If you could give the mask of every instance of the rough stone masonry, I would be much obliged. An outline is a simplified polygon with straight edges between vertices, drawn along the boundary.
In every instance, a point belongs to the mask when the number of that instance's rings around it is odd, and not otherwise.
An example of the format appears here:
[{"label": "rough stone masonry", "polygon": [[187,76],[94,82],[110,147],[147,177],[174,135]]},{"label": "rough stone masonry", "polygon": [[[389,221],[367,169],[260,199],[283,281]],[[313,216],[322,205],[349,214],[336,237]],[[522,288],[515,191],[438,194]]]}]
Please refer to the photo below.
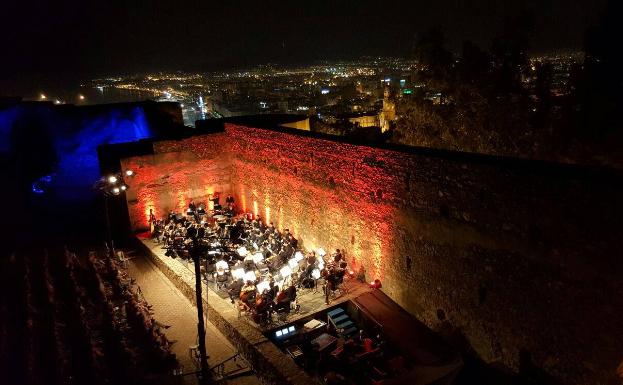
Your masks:
[{"label": "rough stone masonry", "polygon": [[472,352],[488,363],[500,363],[518,372],[529,366],[568,384],[602,384],[616,382],[616,369],[623,359],[623,297],[621,243],[623,237],[621,191],[623,178],[620,172],[456,153],[394,147],[381,148],[353,144],[318,135],[285,130],[270,130],[226,124],[225,132],[154,143],[154,155],[124,159],[121,166],[138,171],[128,198],[131,222],[135,230],[146,228],[149,208],[161,217],[171,209],[181,211],[192,199],[203,200],[212,192],[233,193],[239,209],[257,214],[281,228],[289,228],[307,249],[343,249],[352,268],[366,267],[368,281],[379,277],[386,293],[409,312],[445,336],[464,352]]}]

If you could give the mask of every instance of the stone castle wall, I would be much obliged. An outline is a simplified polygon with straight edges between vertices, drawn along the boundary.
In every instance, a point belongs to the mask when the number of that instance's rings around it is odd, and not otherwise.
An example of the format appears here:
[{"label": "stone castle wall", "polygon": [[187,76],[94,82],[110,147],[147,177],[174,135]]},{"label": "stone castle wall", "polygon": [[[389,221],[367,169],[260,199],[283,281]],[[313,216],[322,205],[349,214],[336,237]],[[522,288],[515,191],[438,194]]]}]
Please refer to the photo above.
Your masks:
[{"label": "stone castle wall", "polygon": [[[622,297],[620,246],[622,235],[621,176],[615,173],[600,173],[569,167],[418,150],[407,152],[361,146],[289,133],[226,125],[225,141],[194,137],[183,142],[159,142],[155,159],[183,159],[172,169],[208,178],[210,186],[234,193],[239,209],[256,213],[282,228],[289,228],[307,249],[344,249],[351,267],[365,266],[368,280],[380,278],[385,292],[410,313],[488,362],[498,362],[518,372],[531,365],[565,383],[584,384],[604,383],[615,378],[616,365],[623,359]],[[130,212],[131,218],[145,211],[144,197],[154,193],[169,198],[163,206],[175,204],[176,191],[189,185],[186,178],[176,178],[167,186],[155,170],[153,176],[159,183],[144,181]],[[187,193],[201,192],[198,186]]]}]

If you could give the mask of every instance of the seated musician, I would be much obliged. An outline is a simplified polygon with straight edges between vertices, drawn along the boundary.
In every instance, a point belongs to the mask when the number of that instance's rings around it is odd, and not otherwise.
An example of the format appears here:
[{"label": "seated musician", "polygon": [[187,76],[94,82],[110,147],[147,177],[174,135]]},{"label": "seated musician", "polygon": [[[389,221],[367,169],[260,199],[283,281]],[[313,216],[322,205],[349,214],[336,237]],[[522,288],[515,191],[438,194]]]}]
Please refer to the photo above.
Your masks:
[{"label": "seated musician", "polygon": [[240,299],[242,302],[248,305],[251,298],[255,296],[256,288],[253,282],[251,281],[247,281],[243,287],[241,288]]},{"label": "seated musician", "polygon": [[228,194],[225,201],[228,206],[233,206],[234,202],[235,202],[233,196],[230,194]]},{"label": "seated musician", "polygon": [[225,208],[224,213],[224,215],[229,216],[233,216],[235,213],[233,205],[229,205]]},{"label": "seated musician", "polygon": [[279,286],[275,284],[274,280],[272,278],[269,282],[269,288],[267,292],[268,298],[271,302],[276,298],[279,292]]},{"label": "seated musician", "polygon": [[308,265],[315,265],[317,260],[315,253],[313,251],[309,251],[307,256],[306,259]]},{"label": "seated musician", "polygon": [[289,234],[287,239],[290,244],[292,247],[292,248],[296,250],[298,245],[298,240],[291,235],[293,234]]},{"label": "seated musician", "polygon": [[293,304],[295,309],[297,309],[298,305],[296,301],[297,295],[297,293],[296,288],[294,284],[292,284],[286,289],[286,293],[287,297],[291,304]]},{"label": "seated musician", "polygon": [[260,323],[268,314],[270,310],[270,303],[267,294],[267,288],[260,295],[256,295],[255,304],[255,310],[253,318],[256,323]]},{"label": "seated musician", "polygon": [[341,260],[342,262],[343,257],[341,253],[340,249],[336,249],[336,251],[333,255],[333,259],[336,264],[339,264]]},{"label": "seated musician", "polygon": [[240,277],[239,279],[235,280],[229,285],[228,289],[228,293],[231,300],[232,305],[233,304],[235,298],[239,298],[242,290],[243,285],[243,281]]},{"label": "seated musician", "polygon": [[290,298],[288,294],[287,290],[283,290],[279,291],[275,299],[275,307],[278,311],[281,310],[285,310],[289,312],[290,308]]}]

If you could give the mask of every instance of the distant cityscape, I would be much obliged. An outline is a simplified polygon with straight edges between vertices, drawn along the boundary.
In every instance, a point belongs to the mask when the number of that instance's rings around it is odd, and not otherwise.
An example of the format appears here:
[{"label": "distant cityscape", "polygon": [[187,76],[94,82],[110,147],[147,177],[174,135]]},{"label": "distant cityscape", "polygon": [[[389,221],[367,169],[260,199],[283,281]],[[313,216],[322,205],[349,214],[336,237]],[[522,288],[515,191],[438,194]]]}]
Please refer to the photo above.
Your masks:
[{"label": "distant cityscape", "polygon": [[[150,99],[154,100],[180,102],[185,125],[194,126],[195,120],[267,113],[289,113],[309,116],[322,123],[333,125],[346,122],[364,127],[373,126],[387,127],[389,122],[383,120],[384,96],[395,100],[420,96],[436,104],[443,104],[448,102],[438,90],[427,88],[426,84],[418,79],[417,72],[425,69],[412,59],[377,57],[368,57],[357,60],[333,62],[288,68],[268,64],[245,70],[205,73],[194,73],[181,71],[149,73],[138,75],[121,75],[95,79],[82,85],[81,91],[71,101],[41,92],[38,99],[46,99],[57,103],[89,104]],[[532,56],[530,62],[533,72],[537,63],[547,63],[552,70],[551,91],[553,96],[564,96],[570,92],[570,78],[574,67],[582,64],[583,52]],[[536,77],[528,74],[522,79],[528,93],[534,89]],[[398,118],[392,113],[384,117],[392,119]]]}]

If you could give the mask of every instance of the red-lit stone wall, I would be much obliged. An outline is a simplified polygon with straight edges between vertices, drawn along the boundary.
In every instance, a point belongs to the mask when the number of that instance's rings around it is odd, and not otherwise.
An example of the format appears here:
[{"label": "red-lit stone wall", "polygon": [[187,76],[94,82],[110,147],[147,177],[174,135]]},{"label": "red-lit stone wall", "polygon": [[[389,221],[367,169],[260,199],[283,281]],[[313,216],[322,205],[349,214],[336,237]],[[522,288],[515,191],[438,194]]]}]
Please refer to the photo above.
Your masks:
[{"label": "red-lit stone wall", "polygon": [[191,200],[198,202],[206,202],[209,194],[216,192],[226,193],[231,190],[230,179],[231,172],[229,166],[228,153],[224,151],[226,139],[224,134],[214,134],[207,137],[195,137],[181,141],[166,141],[154,143],[154,155],[133,157],[122,160],[122,170],[136,170],[136,174],[129,182],[131,187],[127,193],[130,222],[134,230],[148,229],[149,210],[152,209],[157,217],[163,217],[171,210],[178,212],[185,212]]},{"label": "red-lit stone wall", "polygon": [[[616,248],[622,238],[621,175],[612,178],[531,165],[517,165],[424,152],[404,153],[272,131],[229,125],[215,142],[207,137],[159,144],[157,157],[174,157],[190,151],[197,158],[169,165],[172,173],[202,175],[206,185],[233,192],[240,208],[260,215],[282,228],[290,228],[306,248],[344,249],[352,267],[366,266],[368,280],[380,277],[385,293],[426,324],[448,336],[466,351],[473,349],[482,359],[520,371],[520,354],[531,359],[536,368],[567,383],[592,384],[614,379],[617,365],[623,358],[623,296],[620,251]],[[175,177],[167,188],[154,165],[150,165],[151,177],[146,177],[131,215],[144,215],[147,203],[141,203],[156,190],[161,202],[176,205],[177,190],[188,191],[188,177]],[[202,186],[194,186],[186,196],[200,197]]]}]

